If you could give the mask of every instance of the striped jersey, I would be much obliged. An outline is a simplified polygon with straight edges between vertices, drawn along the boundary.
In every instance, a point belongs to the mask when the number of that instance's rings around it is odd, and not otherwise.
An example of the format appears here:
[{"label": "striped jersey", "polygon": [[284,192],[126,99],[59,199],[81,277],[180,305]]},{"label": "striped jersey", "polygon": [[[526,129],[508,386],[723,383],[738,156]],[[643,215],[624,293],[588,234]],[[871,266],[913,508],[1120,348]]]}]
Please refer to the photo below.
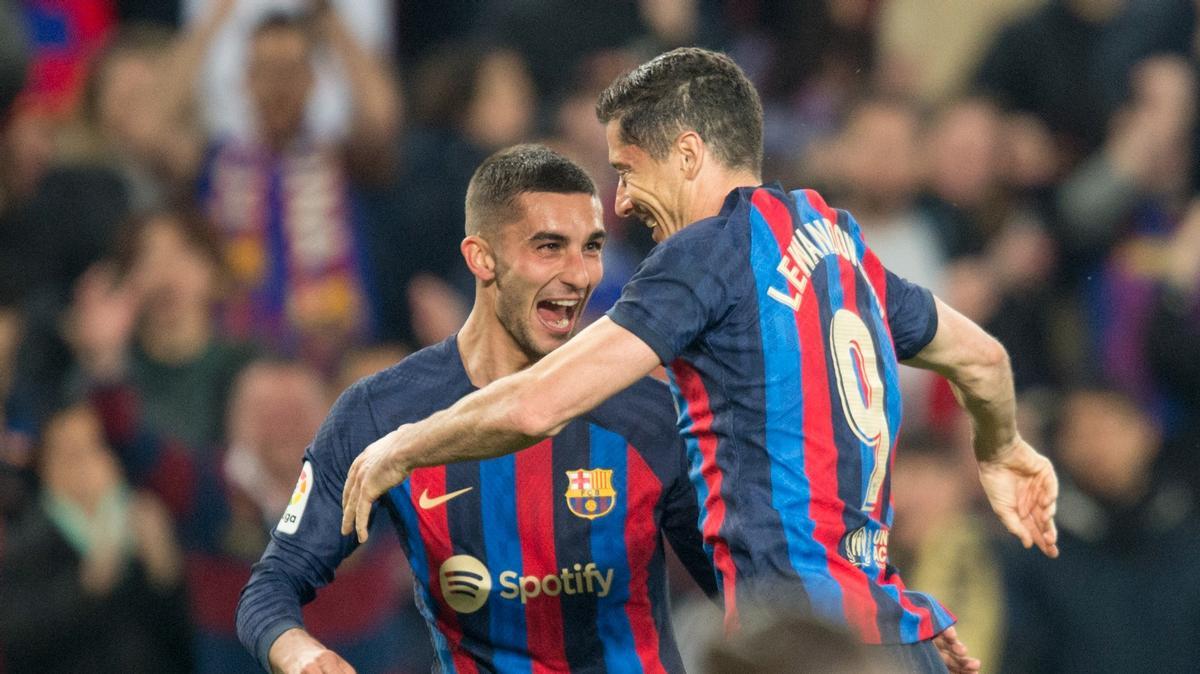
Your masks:
[{"label": "striped jersey", "polygon": [[725,599],[727,629],[737,629],[739,605],[777,604],[801,609],[854,630],[866,643],[910,643],[931,638],[954,622],[953,616],[930,597],[906,589],[896,568],[888,563],[888,537],[893,518],[889,476],[902,414],[897,362],[915,355],[932,339],[937,323],[933,294],[888,272],[867,246],[859,226],[847,212],[831,209],[813,190],[786,192],[777,186],[737,189],[729,194],[719,215],[693,223],[655,247],[608,316],[650,345],[668,368],[678,409],[678,429],[686,444],[700,506],[699,524]]},{"label": "striped jersey", "polygon": [[[716,596],[716,577],[696,526],[698,508],[668,386],[646,378],[570,424],[554,437],[506,457],[419,469],[379,500],[403,546],[417,582],[416,602],[430,629],[439,668],[446,672],[680,672],[683,668],[669,621],[663,538],[667,539],[703,590]],[[363,448],[400,425],[422,420],[474,391],[453,337],[351,387],[341,397],[306,453],[298,488],[245,592],[239,610],[239,636],[264,662],[271,643],[284,630],[299,624],[298,604],[332,579],[335,567],[356,547],[354,536],[340,536],[341,496],[348,468]],[[298,600],[288,587],[302,588]]]}]

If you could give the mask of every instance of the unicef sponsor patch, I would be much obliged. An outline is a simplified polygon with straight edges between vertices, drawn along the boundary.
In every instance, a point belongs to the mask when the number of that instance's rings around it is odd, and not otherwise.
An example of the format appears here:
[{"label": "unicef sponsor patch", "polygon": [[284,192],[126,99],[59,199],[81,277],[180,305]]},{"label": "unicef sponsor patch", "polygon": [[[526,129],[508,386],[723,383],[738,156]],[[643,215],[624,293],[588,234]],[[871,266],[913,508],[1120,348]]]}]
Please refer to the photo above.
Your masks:
[{"label": "unicef sponsor patch", "polygon": [[299,526],[310,495],[314,486],[313,482],[313,469],[310,461],[305,461],[302,468],[297,484],[286,508],[277,526],[277,530],[283,534],[295,534]]}]

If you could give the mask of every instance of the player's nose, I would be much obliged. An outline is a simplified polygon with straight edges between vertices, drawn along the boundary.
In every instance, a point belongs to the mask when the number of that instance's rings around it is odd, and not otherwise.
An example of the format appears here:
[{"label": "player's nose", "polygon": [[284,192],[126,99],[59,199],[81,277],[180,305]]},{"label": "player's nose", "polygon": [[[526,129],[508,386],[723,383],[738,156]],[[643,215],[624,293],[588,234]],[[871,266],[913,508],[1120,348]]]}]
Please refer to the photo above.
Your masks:
[{"label": "player's nose", "polygon": [[618,182],[615,198],[615,213],[622,218],[629,217],[633,212],[633,203],[626,190],[624,181]]},{"label": "player's nose", "polygon": [[590,287],[594,279],[599,277],[599,270],[593,267],[597,266],[594,261],[590,259],[581,251],[577,251],[567,256],[558,278],[564,283],[577,290],[585,290]]}]

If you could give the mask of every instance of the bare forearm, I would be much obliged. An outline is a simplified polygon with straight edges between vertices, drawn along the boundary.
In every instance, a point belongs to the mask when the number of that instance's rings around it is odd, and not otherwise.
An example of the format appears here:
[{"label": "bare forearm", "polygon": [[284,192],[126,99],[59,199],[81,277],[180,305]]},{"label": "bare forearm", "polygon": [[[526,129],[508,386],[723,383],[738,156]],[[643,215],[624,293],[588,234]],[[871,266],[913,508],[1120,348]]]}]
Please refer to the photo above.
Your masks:
[{"label": "bare forearm", "polygon": [[480,460],[508,454],[528,446],[550,434],[553,429],[547,427],[542,434],[522,411],[521,397],[530,379],[524,372],[499,381],[462,399],[451,407],[441,411],[405,429],[410,432],[411,442],[404,454],[406,470],[468,460]]},{"label": "bare forearm", "polygon": [[607,319],[602,319],[530,368],[499,380],[459,401],[455,405],[411,426],[401,427],[405,433],[404,466],[409,469],[458,461],[485,459],[517,451],[557,432],[572,419],[592,409],[652,370],[658,361],[653,351],[635,336]]},{"label": "bare forearm", "polygon": [[328,10],[322,19],[328,43],[343,67],[349,82],[353,106],[352,141],[360,145],[389,145],[399,130],[401,121],[401,108],[399,91],[392,73],[383,61],[360,44],[345,23],[334,11]]},{"label": "bare forearm", "polygon": [[157,111],[163,118],[164,123],[177,121],[194,97],[194,91],[198,77],[213,41],[232,13],[234,2],[221,1],[205,16],[188,29],[178,41],[166,65]]},{"label": "bare forearm", "polygon": [[944,303],[937,300],[939,328],[933,340],[914,358],[906,363],[937,372],[949,381],[959,402],[972,420],[976,458],[981,461],[993,460],[998,452],[1011,446],[1017,440],[1015,395],[1011,367],[1007,353],[1001,344],[975,324]]},{"label": "bare forearm", "polygon": [[974,371],[949,378],[961,404],[972,420],[975,455],[979,461],[992,460],[1000,450],[1011,446],[1017,437],[1015,396],[1011,369],[1007,355],[1001,350],[1003,357],[998,363],[989,366],[981,365],[974,367]]}]

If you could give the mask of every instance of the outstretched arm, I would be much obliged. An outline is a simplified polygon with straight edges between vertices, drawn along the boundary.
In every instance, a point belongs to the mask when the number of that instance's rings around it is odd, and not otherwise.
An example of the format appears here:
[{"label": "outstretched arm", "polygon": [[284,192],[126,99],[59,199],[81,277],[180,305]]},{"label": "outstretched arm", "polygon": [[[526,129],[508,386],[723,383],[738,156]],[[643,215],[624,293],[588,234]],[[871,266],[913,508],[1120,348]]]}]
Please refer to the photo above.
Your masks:
[{"label": "outstretched arm", "polygon": [[933,339],[913,358],[905,363],[935,371],[949,380],[960,403],[971,417],[974,433],[974,447],[983,486],[993,509],[1004,525],[1027,548],[1035,544],[1049,557],[1058,557],[1057,534],[1054,522],[1058,485],[1053,465],[1021,438],[1016,428],[1016,404],[1009,358],[1002,345],[977,325],[937,299],[938,327]]},{"label": "outstretched arm", "polygon": [[660,362],[654,351],[633,333],[604,317],[530,368],[498,380],[423,421],[398,428],[371,444],[351,465],[343,495],[342,535],[357,530],[359,542],[365,541],[372,504],[386,490],[403,481],[416,468],[466,460],[484,459],[511,453],[557,432],[571,420],[591,409],[652,371]]}]

